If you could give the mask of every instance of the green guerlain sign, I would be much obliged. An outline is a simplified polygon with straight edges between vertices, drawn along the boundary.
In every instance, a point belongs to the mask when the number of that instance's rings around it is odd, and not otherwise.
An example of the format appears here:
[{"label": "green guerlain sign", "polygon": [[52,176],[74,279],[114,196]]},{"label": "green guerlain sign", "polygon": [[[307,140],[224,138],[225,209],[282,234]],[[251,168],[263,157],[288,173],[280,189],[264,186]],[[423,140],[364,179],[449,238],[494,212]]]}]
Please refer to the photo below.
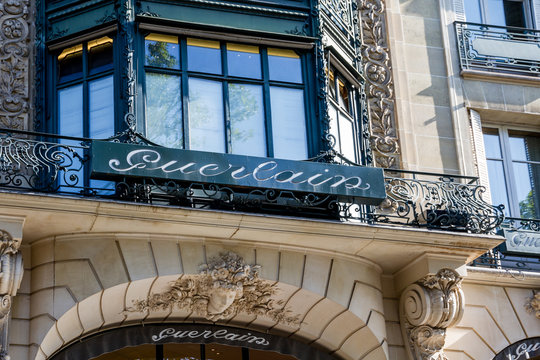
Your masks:
[{"label": "green guerlain sign", "polygon": [[93,141],[91,154],[92,162],[92,177],[104,179],[112,176],[133,177],[195,182],[220,185],[285,190],[334,195],[341,197],[353,197],[367,204],[378,205],[386,197],[383,170],[378,168],[336,165],[332,164],[256,157],[157,147],[101,141]]},{"label": "green guerlain sign", "polygon": [[540,233],[535,231],[519,230],[510,230],[504,229],[503,234],[506,239],[504,245],[507,252],[517,253],[524,254],[540,254]]}]

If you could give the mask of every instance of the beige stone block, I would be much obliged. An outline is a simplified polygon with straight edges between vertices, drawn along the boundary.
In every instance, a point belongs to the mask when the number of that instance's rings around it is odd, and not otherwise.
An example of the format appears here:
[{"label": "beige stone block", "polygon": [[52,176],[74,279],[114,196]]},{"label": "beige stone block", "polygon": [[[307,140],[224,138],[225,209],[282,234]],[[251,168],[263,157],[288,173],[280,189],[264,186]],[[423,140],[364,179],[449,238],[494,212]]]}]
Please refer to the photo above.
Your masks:
[{"label": "beige stone block", "polygon": [[13,301],[11,311],[11,317],[15,319],[28,319],[30,316],[30,296],[25,294],[18,294],[11,300]]},{"label": "beige stone block", "polygon": [[410,94],[410,103],[449,107],[450,106],[449,102],[448,83],[446,76],[438,76],[419,74],[409,74],[408,78],[408,82]]},{"label": "beige stone block", "polygon": [[387,321],[392,321],[399,322],[399,301],[396,299],[383,298],[383,306],[385,317]]},{"label": "beige stone block", "polygon": [[402,360],[407,359],[407,356],[405,348],[401,346],[389,346],[389,360]]},{"label": "beige stone block", "polygon": [[74,339],[83,333],[84,329],[82,328],[81,323],[79,317],[78,310],[77,306],[74,306],[63,315],[57,322],[57,329],[61,337],[64,341],[64,343],[67,343]]},{"label": "beige stone block", "polygon": [[336,353],[339,356],[346,356],[351,359],[361,359],[365,356],[370,352],[375,350],[380,344],[375,336],[371,332],[368,327],[364,327],[354,333],[345,341],[341,347]]},{"label": "beige stone block", "polygon": [[64,343],[64,342],[59,333],[55,325],[54,327],[53,325],[47,333],[44,338],[40,345],[40,349],[42,350],[45,355],[49,356],[61,347]]},{"label": "beige stone block", "polygon": [[440,17],[440,7],[439,2],[434,1],[430,0],[400,0],[400,10],[402,14],[407,15],[417,16],[425,18],[436,19],[437,21]]},{"label": "beige stone block", "polygon": [[102,313],[104,322],[103,327],[122,323],[126,317],[124,313],[125,310],[124,305],[124,300],[128,285],[127,283],[125,284],[121,284],[104,290],[102,297],[101,304],[101,313]]},{"label": "beige stone block", "polygon": [[440,48],[429,47],[407,44],[404,48],[405,57],[404,58],[407,71],[411,73],[425,74],[429,74],[437,76],[447,76],[447,73],[444,50]]},{"label": "beige stone block", "polygon": [[482,109],[487,107],[486,99],[484,95],[484,89],[481,82],[473,80],[462,80],[464,94],[466,102],[469,107],[478,108]]},{"label": "beige stone block", "polygon": [[401,15],[388,12],[387,13],[388,33],[390,39],[395,41],[396,42],[402,42],[403,40],[403,29],[401,21]]},{"label": "beige stone block", "polygon": [[[521,332],[515,334],[511,334],[511,339],[514,343],[519,336],[523,338],[538,336],[540,336],[540,321],[535,317],[534,313],[527,311],[525,305],[533,295],[532,291],[527,289],[509,287],[505,289],[518,317],[526,332],[523,336]],[[512,322],[512,330],[516,327]],[[509,335],[505,328],[503,328],[508,336]],[[508,317],[513,316],[513,314],[508,314]],[[500,309],[503,311],[506,309]]]},{"label": "beige stone block", "polygon": [[43,289],[32,294],[31,296],[30,317],[33,318],[40,315],[45,314],[52,316],[54,310],[54,304],[53,289]]},{"label": "beige stone block", "polygon": [[[132,309],[136,302],[147,300],[150,293],[150,290],[156,278],[148,278],[141,280],[135,281],[130,283],[127,289],[125,299],[125,309]],[[125,321],[131,321],[140,319],[144,319],[148,314],[148,311],[141,312],[129,311],[126,313],[126,317]]]},{"label": "beige stone block", "polygon": [[101,312],[101,301],[103,292],[99,292],[87,298],[80,302],[78,307],[79,315],[80,320],[85,333],[93,331],[101,327],[104,323],[103,316]]},{"label": "beige stone block", "polygon": [[301,253],[282,251],[280,254],[279,277],[279,281],[285,283],[293,285],[297,287],[302,287],[302,278],[305,260],[305,255]]},{"label": "beige stone block", "polygon": [[445,349],[445,353],[448,359],[449,360],[475,360],[473,359],[462,351],[457,351]]},{"label": "beige stone block", "polygon": [[337,259],[334,259],[332,266],[332,270],[326,296],[330,299],[335,301],[345,307],[347,307],[352,296],[352,293],[356,282],[366,282],[372,286],[380,288],[380,275],[378,271],[371,266],[365,264]]},{"label": "beige stone block", "polygon": [[[54,244],[53,237],[45,240],[34,243],[31,246],[31,258],[29,264],[31,263],[32,267],[35,267],[42,264],[49,263],[54,261]],[[28,259],[26,256],[24,260]]]},{"label": "beige stone block", "polygon": [[482,84],[484,91],[484,95],[486,99],[487,105],[489,109],[505,110],[505,100],[503,94],[502,85],[497,83],[487,82],[483,82]]},{"label": "beige stone block", "polygon": [[[166,276],[160,276],[154,281],[150,290],[150,295],[154,294],[158,294],[166,292],[170,290],[171,286],[180,276],[176,275],[170,275]],[[147,321],[157,321],[165,319],[169,316],[172,310],[170,305],[168,308],[164,309],[152,310],[148,312]]]},{"label": "beige stone block", "polygon": [[[23,346],[16,344],[10,344],[9,349],[9,354],[11,358],[11,359],[24,360],[34,360],[34,358],[30,358],[29,355],[29,347],[27,346]],[[44,359],[43,356],[42,358],[38,358],[40,359]]]},{"label": "beige stone block", "polygon": [[29,344],[30,328],[30,320],[25,320],[15,319],[11,318],[9,324],[9,330],[8,339],[9,343],[22,344]]},{"label": "beige stone block", "polygon": [[384,299],[394,300],[398,298],[398,294],[396,292],[394,284],[394,276],[385,274],[382,274],[380,278],[381,280],[381,287],[383,294]]},{"label": "beige stone block", "polygon": [[54,303],[53,316],[58,320],[64,313],[70,309],[76,304],[77,300],[73,298],[73,297],[65,287],[55,287],[53,293],[54,299]]},{"label": "beige stone block", "polygon": [[375,349],[370,352],[364,357],[363,356],[362,360],[384,360],[388,359],[387,353],[385,350],[384,344],[379,347]]},{"label": "beige stone block", "polygon": [[51,328],[55,324],[55,320],[45,313],[44,315],[40,315],[32,318],[30,322],[30,344],[40,344],[45,336]]},{"label": "beige stone block", "polygon": [[23,275],[20,286],[17,292],[17,294],[30,294],[31,292],[31,278],[32,270],[29,269],[25,269]]},{"label": "beige stone block", "polygon": [[256,249],[256,260],[257,264],[261,266],[259,274],[262,279],[277,281],[279,274],[279,260],[280,255],[278,251],[274,250],[266,249]]},{"label": "beige stone block", "polygon": [[459,351],[467,353],[474,359],[492,359],[495,354],[488,346],[483,339],[480,338],[473,330],[459,327],[452,327],[447,329],[447,334],[445,342],[445,349],[452,351]]},{"label": "beige stone block", "polygon": [[423,18],[416,16],[402,16],[402,21],[404,33],[404,42],[407,43],[426,46],[437,47],[442,47],[442,40],[440,22],[437,20]]},{"label": "beige stone block", "polygon": [[66,286],[76,298],[78,302],[93,294],[102,290],[101,286],[97,278],[95,273],[87,260],[75,260],[71,261],[55,262],[54,277],[55,275],[55,285],[59,287]]},{"label": "beige stone block", "polygon": [[312,341],[319,338],[326,327],[334,318],[346,310],[340,305],[325,298],[324,298],[314,306],[307,314],[304,318],[301,328],[301,334],[304,339]]},{"label": "beige stone block", "polygon": [[346,339],[365,325],[365,323],[352,313],[349,311],[345,311],[331,321],[331,322],[325,329],[321,335],[320,339],[317,342],[325,348],[335,351],[339,349],[341,345]]},{"label": "beige stone block", "polygon": [[[512,303],[516,300],[508,297],[503,287],[497,286],[487,286],[464,283],[463,288],[467,305],[476,305],[485,307],[496,323],[494,326],[500,328],[512,343],[517,341],[526,337],[519,322],[515,315],[514,309],[518,308],[520,304]],[[516,294],[512,290],[508,289],[508,294]],[[472,321],[472,319],[468,320],[464,318],[462,322]]]},{"label": "beige stone block", "polygon": [[418,104],[411,104],[411,110],[414,115],[412,119],[415,130],[415,134],[436,137],[442,137],[453,138],[454,136],[453,121],[451,114],[450,108],[442,106],[437,106]]},{"label": "beige stone block", "polygon": [[349,310],[365,322],[367,322],[370,314],[372,310],[374,310],[382,313],[384,310],[382,300],[382,294],[380,290],[368,285],[360,283],[356,283],[350,303]]},{"label": "beige stone block", "polygon": [[502,349],[511,344],[507,340],[499,327],[500,325],[495,322],[486,308],[481,306],[474,306],[466,305],[464,309],[464,314],[462,319],[459,324],[460,327],[464,327],[474,329],[477,334],[493,349]]},{"label": "beige stone block", "polygon": [[30,355],[29,359],[38,360],[46,360],[47,358],[47,357],[43,352],[41,349],[36,349],[35,352],[36,353],[35,356],[32,356],[33,351],[32,347],[29,352],[30,354]]},{"label": "beige stone block", "polygon": [[367,324],[370,329],[377,338],[381,344],[387,337],[386,328],[386,324],[385,319],[383,314],[376,311],[372,311],[369,317],[369,320]]},{"label": "beige stone block", "polygon": [[304,275],[302,285],[303,288],[310,291],[323,296],[325,295],[327,286],[331,263],[331,259],[327,257],[316,255],[307,254],[306,261],[304,271]]},{"label": "beige stone block", "polygon": [[250,324],[250,329],[252,329],[261,332],[266,332],[271,328],[276,325],[276,322],[267,317],[259,316],[257,316],[255,320]]},{"label": "beige stone block", "polygon": [[249,324],[254,321],[257,317],[256,315],[252,315],[244,313],[245,312],[240,312],[229,320],[228,321],[227,320],[225,325],[230,326],[246,327]]},{"label": "beige stone block", "polygon": [[540,88],[536,87],[524,87],[524,97],[526,109],[527,112],[531,113],[540,114]]},{"label": "beige stone block", "polygon": [[455,139],[449,138],[441,138],[417,135],[419,136],[416,136],[418,148],[417,149],[419,155],[419,169],[439,169],[439,172],[445,173],[449,171],[454,171],[458,168],[458,164]]},{"label": "beige stone block", "polygon": [[92,236],[88,235],[88,238],[84,237],[72,238],[74,237],[57,237],[55,255],[57,260],[84,259],[88,259],[105,289],[128,281],[128,276],[123,265],[123,261],[120,255],[116,241],[114,236],[104,236],[106,235]]},{"label": "beige stone block", "polygon": [[525,104],[524,93],[525,87],[523,86],[507,84],[503,84],[502,88],[506,111],[523,112],[525,111]]},{"label": "beige stone block", "polygon": [[205,263],[205,257],[204,248],[201,244],[185,243],[181,243],[180,246],[183,268],[185,274],[198,274],[200,265]]},{"label": "beige stone block", "polygon": [[401,332],[401,327],[399,322],[391,322],[387,321],[386,324],[387,341],[390,346],[403,346],[403,338]]},{"label": "beige stone block", "polygon": [[149,238],[143,237],[125,236],[127,237],[118,237],[118,241],[129,275],[131,281],[133,281],[148,278],[152,278],[156,276],[156,265],[150,247]]},{"label": "beige stone block", "polygon": [[152,251],[156,262],[157,270],[159,276],[178,274],[182,274],[182,266],[180,256],[179,244],[175,241],[160,239],[152,239],[151,244]]},{"label": "beige stone block", "polygon": [[31,276],[31,291],[34,292],[44,288],[48,288],[54,286],[54,271],[52,262],[47,264],[43,264],[32,269]]}]

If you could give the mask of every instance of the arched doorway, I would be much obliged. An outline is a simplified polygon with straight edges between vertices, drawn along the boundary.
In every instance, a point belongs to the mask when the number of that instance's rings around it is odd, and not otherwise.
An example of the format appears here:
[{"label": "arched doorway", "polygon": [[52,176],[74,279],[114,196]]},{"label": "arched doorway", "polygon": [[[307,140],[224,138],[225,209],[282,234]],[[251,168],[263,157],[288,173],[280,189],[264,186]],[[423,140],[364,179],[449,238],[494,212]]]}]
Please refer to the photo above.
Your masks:
[{"label": "arched doorway", "polygon": [[70,359],[89,360],[331,360],[333,357],[313,347],[289,338],[238,328],[206,324],[163,324],[149,325],[145,324],[112,329],[89,336],[59,351],[50,358],[54,360],[66,360]]}]

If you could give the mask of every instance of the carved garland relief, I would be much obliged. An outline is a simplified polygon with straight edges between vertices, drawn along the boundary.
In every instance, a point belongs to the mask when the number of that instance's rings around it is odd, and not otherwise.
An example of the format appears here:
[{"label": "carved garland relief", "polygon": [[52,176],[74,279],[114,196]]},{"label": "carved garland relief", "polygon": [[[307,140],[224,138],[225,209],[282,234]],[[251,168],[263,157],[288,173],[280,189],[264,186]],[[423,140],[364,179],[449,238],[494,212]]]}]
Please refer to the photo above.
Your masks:
[{"label": "carved garland relief", "polygon": [[530,313],[534,314],[536,318],[540,320],[540,291],[537,290],[533,292],[533,296],[528,299],[525,305],[526,310]]},{"label": "carved garland relief", "polygon": [[0,126],[17,129],[24,129],[28,116],[29,92],[28,84],[29,58],[29,0],[6,0],[0,2]]},{"label": "carved garland relief", "polygon": [[400,148],[396,125],[395,100],[390,51],[387,44],[387,35],[384,0],[359,0],[361,18],[362,52],[364,73],[367,81],[366,88],[370,117],[371,145],[376,166],[387,168],[398,168],[400,164]]},{"label": "carved garland relief", "polygon": [[147,299],[134,302],[133,307],[126,310],[130,312],[166,309],[175,306],[181,309],[188,309],[211,321],[225,320],[233,317],[241,312],[248,314],[265,316],[275,321],[290,324],[299,324],[299,316],[292,315],[290,311],[283,307],[283,301],[273,299],[278,291],[277,285],[263,280],[259,278],[260,265],[247,265],[242,258],[235,253],[227,252],[210,259],[208,263],[200,265],[200,275],[184,275],[171,284],[167,291],[149,295]]}]

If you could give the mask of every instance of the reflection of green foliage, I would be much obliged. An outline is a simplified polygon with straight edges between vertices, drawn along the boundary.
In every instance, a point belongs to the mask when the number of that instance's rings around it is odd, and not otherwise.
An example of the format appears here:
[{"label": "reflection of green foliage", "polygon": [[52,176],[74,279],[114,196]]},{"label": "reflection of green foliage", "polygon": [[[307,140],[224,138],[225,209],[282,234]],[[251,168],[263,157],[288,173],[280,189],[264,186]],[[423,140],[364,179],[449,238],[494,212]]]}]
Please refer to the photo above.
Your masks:
[{"label": "reflection of green foliage", "polygon": [[537,218],[538,216],[536,213],[535,207],[534,194],[532,189],[528,194],[526,199],[522,201],[519,202],[520,214],[522,218]]},{"label": "reflection of green foliage", "polygon": [[149,139],[163,146],[178,148],[182,148],[181,96],[180,98],[180,82],[178,77],[170,75],[151,73],[147,73],[146,78],[146,92],[147,98],[146,117],[147,135]]},{"label": "reflection of green foliage", "polygon": [[236,84],[230,84],[229,89],[230,117],[231,119],[231,135],[233,142],[243,142],[253,138],[255,126],[246,126],[245,122],[250,120],[255,121],[261,120],[256,118],[259,109],[259,105],[254,93],[254,92],[244,85]]},{"label": "reflection of green foliage", "polygon": [[177,60],[174,56],[170,54],[169,49],[169,43],[157,41],[147,41],[147,46],[146,61],[147,65],[152,66],[168,68],[174,68],[177,64]]}]

